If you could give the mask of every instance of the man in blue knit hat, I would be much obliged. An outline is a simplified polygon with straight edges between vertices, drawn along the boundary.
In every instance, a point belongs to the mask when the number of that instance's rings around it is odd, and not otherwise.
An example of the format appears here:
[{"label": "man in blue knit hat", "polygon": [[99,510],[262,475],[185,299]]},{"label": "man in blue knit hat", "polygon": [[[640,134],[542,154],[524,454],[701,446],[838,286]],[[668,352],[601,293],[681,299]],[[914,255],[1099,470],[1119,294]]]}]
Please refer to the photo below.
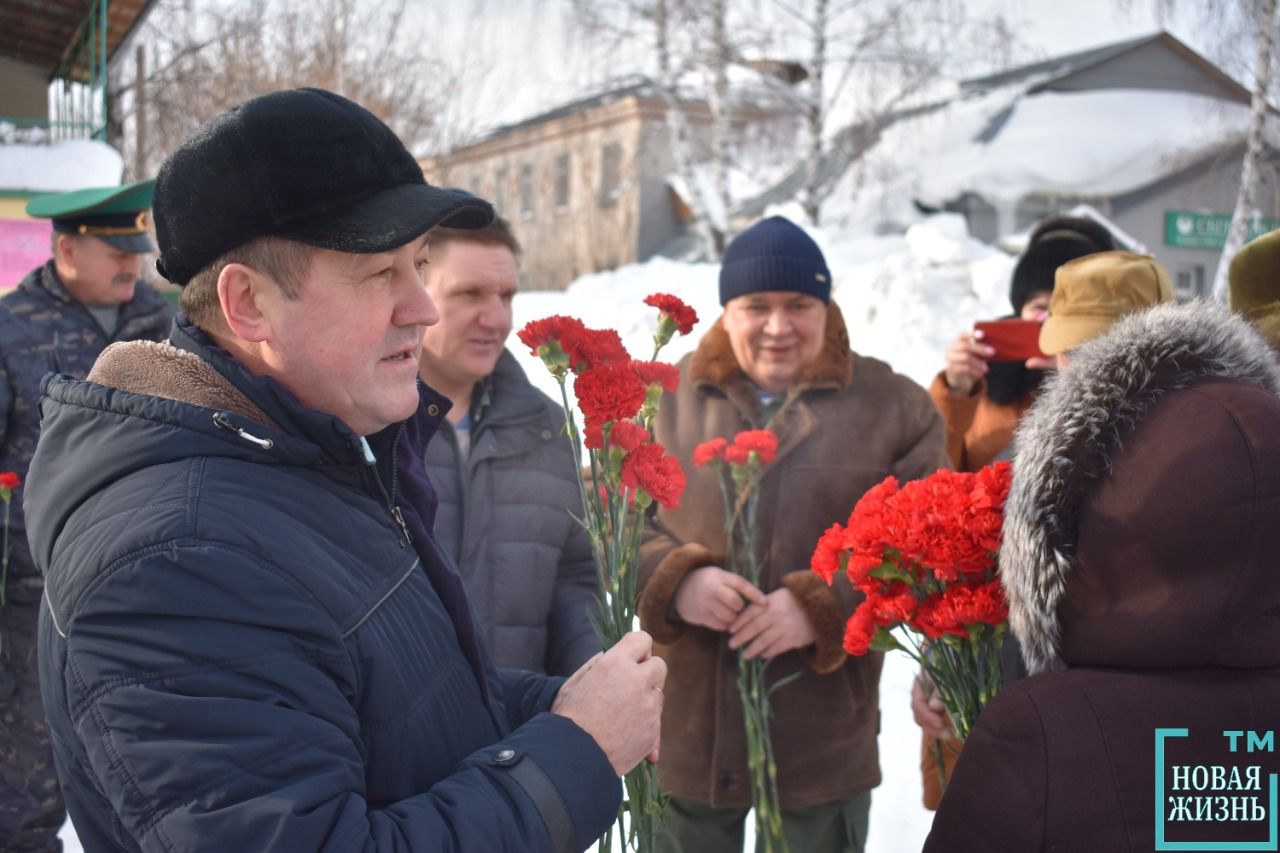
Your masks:
[{"label": "man in blue knit hat", "polygon": [[878,360],[853,353],[840,311],[831,300],[831,276],[819,247],[802,229],[785,219],[773,216],[740,234],[725,253],[719,281],[724,314],[680,365],[681,386],[663,400],[654,426],[655,438],[687,462],[699,443],[752,428],[776,432],[780,446],[759,487],[756,529],[763,565],[758,587],[729,571],[718,476],[709,466],[692,472],[679,509],[658,509],[642,552],[640,622],[667,663],[659,784],[672,795],[659,851],[740,852],[752,796],[737,671],[739,657],[770,659],[769,680],[795,679],[774,694],[772,730],[785,839],[791,850],[809,853],[863,851],[867,832],[871,789],[881,782],[875,740],[879,725],[878,690],[882,653],[848,658],[842,647],[844,627],[858,600],[843,576],[830,588],[807,566],[823,530],[846,517],[862,494],[890,474],[905,482],[948,466],[943,424],[925,391]]},{"label": "man in blue knit hat", "polygon": [[[13,472],[25,481],[40,430],[38,403],[41,379],[51,371],[84,378],[103,349],[113,341],[164,339],[173,314],[167,302],[139,276],[144,254],[156,251],[148,232],[154,180],[129,184],[38,196],[26,205],[29,216],[52,219],[52,259],[32,271],[0,301],[0,471]],[[0,613],[0,835],[3,850],[41,851],[62,849],[56,836],[65,816],[41,701],[36,663],[36,624],[44,581],[33,564],[27,543],[22,487],[17,488],[9,502],[10,552]]]}]

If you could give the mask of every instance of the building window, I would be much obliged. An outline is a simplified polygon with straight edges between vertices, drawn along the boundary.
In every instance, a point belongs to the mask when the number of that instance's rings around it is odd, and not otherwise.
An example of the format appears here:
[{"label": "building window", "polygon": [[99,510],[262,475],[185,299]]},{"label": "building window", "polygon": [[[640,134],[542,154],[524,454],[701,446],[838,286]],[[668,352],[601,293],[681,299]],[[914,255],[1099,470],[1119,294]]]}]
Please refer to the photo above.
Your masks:
[{"label": "building window", "polygon": [[533,169],[532,165],[526,164],[521,167],[519,188],[520,196],[520,210],[523,218],[532,218],[534,214],[534,192]]},{"label": "building window", "polygon": [[1174,296],[1180,300],[1190,300],[1206,294],[1206,278],[1205,267],[1201,265],[1184,265],[1177,268],[1174,287]]},{"label": "building window", "polygon": [[508,179],[508,171],[505,166],[500,168],[496,171],[493,195],[493,204],[495,209],[499,215],[504,215],[506,208],[505,200],[506,190],[506,186]]},{"label": "building window", "polygon": [[616,142],[604,145],[601,152],[601,163],[598,202],[601,207],[609,206],[616,202],[621,190],[621,145]]},{"label": "building window", "polygon": [[470,180],[470,192],[474,195],[481,197],[483,196],[483,181],[482,176],[478,174],[473,174]]},{"label": "building window", "polygon": [[570,157],[568,153],[563,153],[557,156],[555,163],[555,205],[557,212],[567,209],[569,205],[570,189]]}]

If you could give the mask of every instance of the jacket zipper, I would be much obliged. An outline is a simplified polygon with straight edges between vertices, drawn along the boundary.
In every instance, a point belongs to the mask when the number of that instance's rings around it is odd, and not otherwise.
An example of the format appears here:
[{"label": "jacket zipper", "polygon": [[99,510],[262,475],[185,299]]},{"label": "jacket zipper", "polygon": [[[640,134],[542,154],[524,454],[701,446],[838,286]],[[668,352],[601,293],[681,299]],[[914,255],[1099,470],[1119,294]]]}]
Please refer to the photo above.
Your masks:
[{"label": "jacket zipper", "polygon": [[412,535],[405,521],[401,508],[394,502],[393,497],[398,480],[396,465],[399,445],[404,429],[401,425],[392,444],[391,459],[392,482],[390,495],[379,477],[376,468],[376,460],[366,439],[362,436],[360,442],[366,466],[382,497],[397,530],[398,539],[402,548],[407,547],[413,542]]}]

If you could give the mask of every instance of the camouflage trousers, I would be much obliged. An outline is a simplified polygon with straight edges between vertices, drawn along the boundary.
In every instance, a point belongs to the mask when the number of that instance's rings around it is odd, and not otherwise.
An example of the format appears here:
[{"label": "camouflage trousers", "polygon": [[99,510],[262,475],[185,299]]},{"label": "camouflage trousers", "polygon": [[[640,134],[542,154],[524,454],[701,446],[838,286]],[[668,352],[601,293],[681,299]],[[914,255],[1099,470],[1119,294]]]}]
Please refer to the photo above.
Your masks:
[{"label": "camouflage trousers", "polygon": [[0,851],[7,853],[26,853],[63,850],[57,834],[65,819],[65,809],[54,765],[49,732],[41,699],[36,653],[38,615],[42,602],[39,591],[23,590],[21,595],[13,595],[0,613],[0,722]]}]

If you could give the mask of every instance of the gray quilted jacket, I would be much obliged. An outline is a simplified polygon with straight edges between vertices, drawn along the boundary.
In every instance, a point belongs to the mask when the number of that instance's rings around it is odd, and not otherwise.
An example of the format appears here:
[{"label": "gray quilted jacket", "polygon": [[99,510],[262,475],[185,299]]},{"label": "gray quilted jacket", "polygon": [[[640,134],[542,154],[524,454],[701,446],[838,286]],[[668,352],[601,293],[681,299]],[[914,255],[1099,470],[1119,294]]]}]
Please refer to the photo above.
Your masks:
[{"label": "gray quilted jacket", "polygon": [[480,398],[470,430],[470,454],[461,462],[455,430],[446,422],[429,444],[424,456],[429,476],[440,498],[435,530],[442,548],[457,562],[484,636],[498,666],[568,675],[600,649],[589,618],[595,606],[596,575],[587,534],[572,515],[581,515],[581,500],[575,469],[577,458],[563,432],[564,416],[560,405],[532,386],[513,356],[504,351],[491,377],[476,391]]}]

